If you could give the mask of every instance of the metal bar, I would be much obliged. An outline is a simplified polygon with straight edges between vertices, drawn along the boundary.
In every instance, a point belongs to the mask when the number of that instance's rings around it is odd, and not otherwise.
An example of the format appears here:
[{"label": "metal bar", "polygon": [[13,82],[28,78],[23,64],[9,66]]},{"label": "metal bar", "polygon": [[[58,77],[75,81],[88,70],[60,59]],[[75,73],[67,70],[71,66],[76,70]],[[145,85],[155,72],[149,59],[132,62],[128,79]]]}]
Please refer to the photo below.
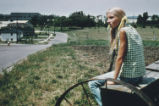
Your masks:
[{"label": "metal bar", "polygon": [[85,89],[83,84],[81,84],[81,85],[86,96],[90,106],[92,106],[88,95],[86,89]]},{"label": "metal bar", "polygon": [[74,88],[82,84],[82,83],[86,83],[95,79],[91,79],[89,80],[85,80],[87,81],[80,82],[72,86],[65,91],[59,98],[56,102],[55,106],[60,106],[61,103],[64,98],[68,92],[72,90]]},{"label": "metal bar", "polygon": [[69,100],[68,102],[68,98],[67,100],[64,96],[64,98],[69,105],[72,106],[73,106]]},{"label": "metal bar", "polygon": [[145,93],[140,90],[139,90],[134,86],[128,83],[122,82],[124,81],[116,80],[111,78],[105,79],[98,79],[94,78],[94,79],[87,80],[82,82],[80,82],[72,86],[63,93],[57,101],[55,105],[56,106],[60,106],[60,105],[62,101],[65,97],[68,92],[74,88],[84,83],[86,83],[90,81],[97,80],[103,80],[112,81],[118,84],[124,85],[125,86],[131,90],[135,93],[142,99],[145,101],[146,104],[147,102],[148,106],[156,106],[151,99],[151,98],[148,97]]},{"label": "metal bar", "polygon": [[146,68],[146,70],[154,71],[159,72],[159,69],[158,69]]},{"label": "metal bar", "polygon": [[107,80],[106,80],[104,85],[106,89],[108,88],[107,85]]}]

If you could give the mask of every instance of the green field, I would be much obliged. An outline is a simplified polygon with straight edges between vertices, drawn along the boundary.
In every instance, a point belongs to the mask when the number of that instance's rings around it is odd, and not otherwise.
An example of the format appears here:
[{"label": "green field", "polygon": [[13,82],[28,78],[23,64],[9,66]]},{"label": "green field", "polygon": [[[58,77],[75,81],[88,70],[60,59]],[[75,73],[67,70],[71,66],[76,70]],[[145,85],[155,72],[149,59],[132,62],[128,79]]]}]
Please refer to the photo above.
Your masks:
[{"label": "green field", "polygon": [[[86,80],[91,78],[94,76],[101,74],[105,72],[109,66],[109,58],[108,54],[109,50],[108,44],[109,37],[106,28],[87,28],[80,30],[68,31],[69,37],[69,42],[66,44],[54,45],[44,51],[41,51],[35,54],[30,55],[26,60],[19,64],[16,64],[11,72],[7,72],[6,73],[4,69],[4,75],[0,75],[0,106],[12,106],[27,105],[31,106],[35,105],[36,106],[54,106],[57,99],[65,90],[74,84],[78,82]],[[158,56],[159,48],[159,34],[158,29],[145,28],[147,29],[138,28],[138,30],[144,40],[145,48],[145,58],[146,64],[150,64],[156,60],[159,60],[159,54]],[[87,103],[87,101],[80,99],[86,97],[83,97],[83,92],[80,87],[74,90],[67,96],[70,101],[76,101],[74,105],[81,106]],[[155,42],[153,39],[153,31],[154,29],[157,36]],[[64,101],[63,106],[67,106]],[[87,83],[85,86],[87,87]]]},{"label": "green field", "polygon": [[[67,32],[69,36],[69,41],[76,41],[76,42],[87,40],[108,40],[110,39],[109,32],[105,27],[101,27],[103,28],[85,28],[84,30],[80,30],[70,31]],[[137,30],[141,36],[144,41],[159,41],[159,28],[152,28],[148,27],[144,28],[138,27]]]}]

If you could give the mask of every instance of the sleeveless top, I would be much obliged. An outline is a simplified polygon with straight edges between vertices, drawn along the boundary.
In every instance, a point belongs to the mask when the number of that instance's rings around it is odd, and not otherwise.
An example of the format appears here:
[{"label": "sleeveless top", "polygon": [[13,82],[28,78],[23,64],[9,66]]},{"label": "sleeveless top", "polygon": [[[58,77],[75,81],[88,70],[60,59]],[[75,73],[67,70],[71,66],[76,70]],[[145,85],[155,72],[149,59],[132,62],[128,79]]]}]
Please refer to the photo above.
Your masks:
[{"label": "sleeveless top", "polygon": [[[126,32],[127,42],[127,51],[125,56],[124,59],[120,72],[120,77],[130,78],[134,78],[143,76],[145,73],[145,63],[144,58],[143,43],[141,38],[138,32],[133,27],[129,25],[130,26],[123,27],[122,29]],[[119,41],[120,43],[120,40]]]}]

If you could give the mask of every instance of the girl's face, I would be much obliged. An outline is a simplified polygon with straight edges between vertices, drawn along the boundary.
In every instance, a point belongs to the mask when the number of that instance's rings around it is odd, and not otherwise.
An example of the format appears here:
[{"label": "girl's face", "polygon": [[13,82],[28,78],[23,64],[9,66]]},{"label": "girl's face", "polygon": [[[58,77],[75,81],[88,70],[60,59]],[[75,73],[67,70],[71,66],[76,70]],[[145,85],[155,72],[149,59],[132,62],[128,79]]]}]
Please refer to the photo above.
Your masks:
[{"label": "girl's face", "polygon": [[119,24],[121,20],[116,16],[112,13],[110,12],[108,13],[107,14],[107,22],[110,26],[112,29],[116,28]]}]

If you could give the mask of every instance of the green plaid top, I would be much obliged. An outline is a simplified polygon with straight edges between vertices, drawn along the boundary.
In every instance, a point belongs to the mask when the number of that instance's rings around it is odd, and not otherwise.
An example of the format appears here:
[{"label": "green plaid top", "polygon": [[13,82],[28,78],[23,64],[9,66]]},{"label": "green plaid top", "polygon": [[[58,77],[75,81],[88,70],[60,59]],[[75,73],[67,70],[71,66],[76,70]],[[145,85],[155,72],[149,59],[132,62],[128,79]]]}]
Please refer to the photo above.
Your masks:
[{"label": "green plaid top", "polygon": [[143,43],[141,38],[138,32],[131,26],[127,26],[123,28],[122,29],[126,32],[127,40],[127,52],[125,58],[124,56],[124,61],[121,68],[120,73],[120,77],[133,78],[140,77],[144,75],[145,73],[145,65],[144,58]]}]

